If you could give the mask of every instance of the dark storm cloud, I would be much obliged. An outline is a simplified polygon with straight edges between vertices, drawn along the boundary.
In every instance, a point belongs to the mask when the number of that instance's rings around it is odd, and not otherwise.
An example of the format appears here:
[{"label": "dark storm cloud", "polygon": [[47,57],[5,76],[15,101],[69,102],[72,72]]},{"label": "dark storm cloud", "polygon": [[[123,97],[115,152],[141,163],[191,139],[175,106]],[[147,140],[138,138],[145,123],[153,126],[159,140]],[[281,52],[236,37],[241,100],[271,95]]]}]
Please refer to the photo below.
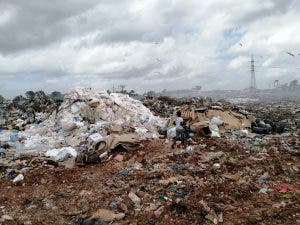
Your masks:
[{"label": "dark storm cloud", "polygon": [[98,1],[88,0],[90,1],[68,0],[53,0],[49,1],[33,0],[20,1],[16,0],[7,1],[3,0],[0,3],[0,9],[8,11],[11,15],[10,21],[6,24],[0,27],[0,53],[10,53],[26,49],[41,47],[60,40],[69,34],[70,30],[66,23],[66,20],[71,17],[80,14],[96,5]]}]

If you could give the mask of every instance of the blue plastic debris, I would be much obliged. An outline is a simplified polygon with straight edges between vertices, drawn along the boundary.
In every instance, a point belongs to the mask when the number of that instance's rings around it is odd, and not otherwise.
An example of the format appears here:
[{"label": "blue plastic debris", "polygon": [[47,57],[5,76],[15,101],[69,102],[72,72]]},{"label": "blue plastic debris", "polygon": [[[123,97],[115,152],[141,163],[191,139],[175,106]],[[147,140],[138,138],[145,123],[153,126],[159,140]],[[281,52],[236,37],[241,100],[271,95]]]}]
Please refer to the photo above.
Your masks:
[{"label": "blue plastic debris", "polygon": [[185,165],[184,165],[177,163],[172,163],[170,166],[171,169],[176,170],[181,170],[185,168]]},{"label": "blue plastic debris", "polygon": [[129,172],[133,170],[133,168],[131,167],[127,167],[123,169],[116,174],[118,176],[125,176],[129,174]]},{"label": "blue plastic debris", "polygon": [[16,141],[18,137],[18,133],[14,133],[10,134],[9,138],[11,142],[15,142]]},{"label": "blue plastic debris", "polygon": [[15,174],[13,170],[11,170],[7,172],[6,177],[12,179],[13,178]]},{"label": "blue plastic debris", "polygon": [[2,148],[0,148],[0,155],[5,155],[6,153],[6,149]]}]

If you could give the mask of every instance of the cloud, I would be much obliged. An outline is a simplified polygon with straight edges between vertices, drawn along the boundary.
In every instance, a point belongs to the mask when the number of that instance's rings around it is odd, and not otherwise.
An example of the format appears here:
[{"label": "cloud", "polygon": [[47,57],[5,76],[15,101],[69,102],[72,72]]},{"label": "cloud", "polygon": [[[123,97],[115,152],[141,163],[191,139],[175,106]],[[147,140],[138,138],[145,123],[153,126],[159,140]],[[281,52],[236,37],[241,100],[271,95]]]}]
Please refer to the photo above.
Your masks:
[{"label": "cloud", "polygon": [[248,61],[249,63],[249,58],[244,56],[240,56],[236,58],[235,58],[228,64],[228,68],[231,69],[237,69],[242,67],[243,66],[245,67],[248,63],[249,65]]},{"label": "cloud", "polygon": [[54,1],[48,2],[36,0],[20,1],[14,0],[8,1],[0,0],[0,77],[4,85],[0,86],[0,91],[7,95],[13,95],[29,89],[45,89],[50,91],[56,89],[63,91],[77,85],[94,86],[98,88],[110,88],[114,85],[125,84],[128,88],[143,91],[151,89],[157,90],[168,89],[190,88],[199,84],[205,89],[228,89],[245,88],[249,86],[250,78],[249,70],[251,53],[255,57],[256,74],[259,87],[267,87],[274,77],[281,79],[288,77],[292,79],[299,79],[299,57],[293,58],[287,55],[286,51],[299,53],[300,36],[298,29],[300,25],[300,7],[297,1],[287,0],[246,1],[238,0],[185,1],[181,0],[144,0],[88,1],[78,0]]}]

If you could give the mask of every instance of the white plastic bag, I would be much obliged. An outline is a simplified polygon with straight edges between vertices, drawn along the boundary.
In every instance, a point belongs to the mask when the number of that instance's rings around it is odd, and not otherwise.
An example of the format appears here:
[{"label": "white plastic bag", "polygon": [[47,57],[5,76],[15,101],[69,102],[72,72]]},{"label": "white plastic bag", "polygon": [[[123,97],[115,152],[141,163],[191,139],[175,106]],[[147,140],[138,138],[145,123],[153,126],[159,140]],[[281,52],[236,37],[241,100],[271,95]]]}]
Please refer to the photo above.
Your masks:
[{"label": "white plastic bag", "polygon": [[217,116],[219,117],[213,117],[210,122],[209,124],[209,128],[211,132],[211,137],[220,137],[219,128],[219,126],[223,124],[224,123],[221,117]]},{"label": "white plastic bag", "polygon": [[65,147],[58,149],[54,149],[48,150],[45,154],[46,157],[50,157],[54,159],[56,161],[62,161],[70,157],[77,157],[77,151],[71,147]]},{"label": "white plastic bag", "polygon": [[167,137],[168,139],[172,139],[176,137],[176,127],[173,127],[167,130]]}]

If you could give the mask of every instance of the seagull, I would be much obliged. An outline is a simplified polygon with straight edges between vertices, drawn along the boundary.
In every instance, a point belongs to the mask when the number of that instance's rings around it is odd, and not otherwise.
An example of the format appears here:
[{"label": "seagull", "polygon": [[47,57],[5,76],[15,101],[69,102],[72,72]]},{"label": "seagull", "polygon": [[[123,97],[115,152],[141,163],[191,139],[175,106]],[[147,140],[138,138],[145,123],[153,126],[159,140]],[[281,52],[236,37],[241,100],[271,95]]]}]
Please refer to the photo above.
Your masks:
[{"label": "seagull", "polygon": [[293,57],[295,57],[295,55],[289,52],[286,52],[287,54]]},{"label": "seagull", "polygon": [[240,43],[238,44],[242,47],[243,46],[242,43]]}]

